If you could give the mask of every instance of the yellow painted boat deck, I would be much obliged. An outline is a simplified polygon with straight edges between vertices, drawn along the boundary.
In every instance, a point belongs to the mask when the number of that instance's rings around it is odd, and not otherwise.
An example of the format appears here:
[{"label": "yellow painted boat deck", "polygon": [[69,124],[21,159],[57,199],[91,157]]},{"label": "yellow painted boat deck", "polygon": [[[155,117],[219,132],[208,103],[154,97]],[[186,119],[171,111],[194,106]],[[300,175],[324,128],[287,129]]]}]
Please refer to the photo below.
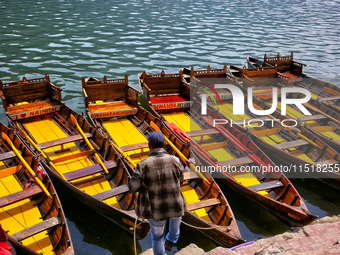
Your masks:
[{"label": "yellow painted boat deck", "polygon": [[[102,121],[102,124],[111,136],[112,138],[119,147],[121,147],[129,145],[133,145],[141,143],[146,143],[148,142],[144,135],[140,133],[138,129],[126,118],[118,118],[120,119],[108,120]],[[137,150],[127,151],[126,154],[131,157],[132,161],[136,164],[148,156],[144,153],[143,155],[141,148]],[[147,153],[150,149],[146,148],[142,151]]]},{"label": "yellow painted boat deck", "polygon": [[[236,122],[241,122],[245,120],[246,120],[246,122],[251,119],[248,115],[245,114],[241,115],[234,115],[233,112],[233,106],[231,103],[227,102],[223,102],[223,104],[221,105],[213,105],[213,107],[228,118]],[[245,125],[246,128],[252,128],[259,125],[259,123],[251,123],[251,127],[250,125]]]},{"label": "yellow painted boat deck", "polygon": [[[174,123],[185,132],[195,131],[202,130],[200,126],[192,120],[190,118],[186,113],[182,112],[176,113],[163,114],[163,116],[168,122],[172,122]],[[234,159],[235,157],[231,154],[224,148],[217,149],[213,149],[207,151],[210,155],[217,159],[218,162]],[[233,176],[237,181],[246,186],[250,186],[255,185],[260,183],[256,177],[251,173],[247,175],[242,174]],[[266,195],[269,194],[265,191],[259,191],[260,194]],[[204,139],[208,139],[210,136],[204,136]],[[199,140],[201,137],[196,137],[193,139]]]},{"label": "yellow painted boat deck", "polygon": [[[12,235],[27,228],[39,223],[43,221],[41,218],[42,216],[37,206],[36,205],[35,201],[30,201],[30,199],[26,199],[19,202],[0,208],[0,221],[2,226],[6,231],[9,230],[8,234]],[[45,255],[54,254],[53,250],[52,252],[53,247],[46,231],[42,232],[37,234],[22,241],[23,245],[28,247],[37,252]],[[4,177],[0,179],[0,198],[23,190],[21,185],[14,175],[9,175],[11,176]],[[1,160],[0,165],[0,170],[5,170],[6,167]]]},{"label": "yellow painted boat deck", "polygon": [[[292,118],[300,117],[304,117],[304,115],[298,111],[287,105],[286,107],[287,113],[288,116]],[[340,136],[332,131],[330,130],[326,131],[321,131],[319,132],[327,137],[331,138],[335,141],[340,141]],[[315,129],[316,131],[322,127],[324,127],[313,121],[307,121],[303,123],[305,123],[309,126],[308,127]],[[278,108],[281,109],[281,102],[278,102]]]},{"label": "yellow painted boat deck", "polygon": [[[67,137],[67,134],[54,123],[52,119],[48,119],[24,124],[27,129],[34,138],[38,144],[50,141],[56,140]],[[87,177],[86,177],[72,181],[79,189],[85,192],[90,195],[95,195],[111,189],[111,187],[109,183],[104,176],[100,178],[77,184],[77,181],[82,180],[90,179],[95,176],[99,176],[101,174],[97,174]],[[73,159],[55,164],[58,169],[62,174],[73,171],[93,165],[93,163],[85,156]],[[43,150],[48,156],[52,160],[74,154],[80,153],[81,151],[74,142],[64,144],[64,148],[69,150],[64,151],[60,152],[61,146],[57,146]],[[103,201],[115,207],[120,209],[119,203],[117,201],[115,197],[104,200]]]}]

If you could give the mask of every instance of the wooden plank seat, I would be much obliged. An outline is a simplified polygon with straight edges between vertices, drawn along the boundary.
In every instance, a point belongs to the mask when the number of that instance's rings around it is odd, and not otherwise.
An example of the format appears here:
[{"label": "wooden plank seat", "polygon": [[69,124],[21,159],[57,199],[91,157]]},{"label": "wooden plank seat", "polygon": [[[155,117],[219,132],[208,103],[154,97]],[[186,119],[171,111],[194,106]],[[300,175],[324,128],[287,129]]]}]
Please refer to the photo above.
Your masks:
[{"label": "wooden plank seat", "polygon": [[197,209],[205,208],[211,206],[217,205],[221,203],[219,199],[215,198],[211,198],[211,199],[204,200],[194,203],[191,204],[187,204],[187,209],[190,211],[199,210]]},{"label": "wooden plank seat", "polygon": [[[251,119],[247,120],[246,123],[254,124],[256,123],[260,123],[261,121],[265,122],[266,121],[272,121],[272,119],[268,117],[259,117],[261,118]],[[234,124],[238,124],[243,125],[244,123],[244,121],[237,121],[235,122],[234,123]]]},{"label": "wooden plank seat", "polygon": [[[72,171],[64,174],[64,177],[69,181],[70,181],[81,178],[91,175],[99,173],[104,173],[104,171],[100,164],[95,164],[95,165]],[[117,165],[116,161],[112,160],[108,161],[103,162],[105,166],[108,170],[117,166]]]},{"label": "wooden plank seat", "polygon": [[118,116],[125,115],[129,115],[136,114],[138,110],[135,106],[127,102],[119,101],[115,101],[117,102],[108,102],[92,104],[89,104],[88,109],[90,114],[92,118],[101,118]]},{"label": "wooden plank seat", "polygon": [[51,218],[44,220],[44,221],[27,228],[12,235],[10,236],[14,239],[19,242],[32,236],[61,224],[62,222],[60,218],[56,216],[56,217]]},{"label": "wooden plank seat", "polygon": [[190,171],[188,172],[184,172],[184,180],[190,180],[200,178],[198,174],[196,172]]},{"label": "wooden plank seat", "polygon": [[119,186],[106,191],[95,195],[93,197],[101,201],[112,197],[120,195],[129,191],[129,187],[128,184],[124,184],[124,185]]},{"label": "wooden plank seat", "polygon": [[301,146],[310,144],[308,142],[302,139],[298,139],[298,140],[288,142],[280,144],[274,145],[274,147],[279,149],[282,150],[288,149],[291,148],[295,148]]},{"label": "wooden plank seat", "polygon": [[317,115],[312,115],[301,117],[293,118],[299,121],[312,121],[317,120],[326,119],[327,117],[321,114]]},{"label": "wooden plank seat", "polygon": [[7,112],[9,117],[13,120],[21,119],[39,115],[48,114],[46,113],[56,112],[60,110],[60,105],[58,102],[52,101],[46,100],[48,101],[42,101],[34,102],[26,104],[11,106],[8,107]]},{"label": "wooden plank seat", "polygon": [[[16,157],[16,154],[12,151],[8,151],[10,152],[7,152],[0,154],[0,161],[2,161],[10,159]],[[20,153],[21,155],[21,152]]]},{"label": "wooden plank seat", "polygon": [[[80,135],[76,135],[72,136],[69,136],[65,138],[63,138],[56,140],[51,141],[38,144],[38,147],[41,149],[45,149],[60,145],[62,145],[68,143],[74,142],[80,140],[81,140],[84,138]],[[85,133],[85,135],[87,138],[91,138],[92,136],[92,134],[90,133]]]},{"label": "wooden plank seat", "polygon": [[258,191],[267,190],[279,187],[283,187],[284,186],[282,182],[277,180],[277,181],[264,182],[264,183],[259,184],[251,186],[248,186],[249,189],[253,189],[252,190],[257,192]]},{"label": "wooden plank seat", "polygon": [[120,147],[120,148],[123,152],[135,150],[141,149],[142,150],[146,148],[148,148],[148,144],[147,142],[145,143],[141,143],[129,145]]},{"label": "wooden plank seat", "polygon": [[13,167],[7,168],[0,170],[0,179],[14,174],[20,170],[23,166],[21,165],[17,165],[19,166],[15,166]]},{"label": "wooden plank seat", "polygon": [[220,132],[215,129],[212,128],[212,129],[197,130],[197,131],[186,132],[185,134],[191,137],[203,136],[208,135],[220,134]]},{"label": "wooden plank seat", "polygon": [[150,102],[153,104],[159,104],[170,103],[174,103],[181,102],[190,101],[189,98],[184,97],[180,95],[170,95],[168,96],[160,96],[150,97]]},{"label": "wooden plank seat", "polygon": [[55,164],[62,162],[66,162],[65,161],[74,159],[86,156],[89,156],[93,154],[93,151],[84,151],[86,152],[82,152],[69,155],[63,157],[57,158],[51,161]]},{"label": "wooden plank seat", "polygon": [[340,100],[340,96],[332,96],[334,97],[329,97],[319,98],[318,101],[323,102],[323,101],[327,101]]},{"label": "wooden plank seat", "polygon": [[0,198],[0,208],[4,207],[5,206],[10,205],[12,204],[34,196],[43,193],[43,190],[38,186],[34,186],[27,189],[14,193],[8,195]]},{"label": "wooden plank seat", "polygon": [[255,162],[248,157],[243,157],[241,158],[236,158],[231,160],[223,161],[222,161],[218,163],[222,166],[226,166],[226,167],[230,165],[231,166],[236,166],[248,164]]}]

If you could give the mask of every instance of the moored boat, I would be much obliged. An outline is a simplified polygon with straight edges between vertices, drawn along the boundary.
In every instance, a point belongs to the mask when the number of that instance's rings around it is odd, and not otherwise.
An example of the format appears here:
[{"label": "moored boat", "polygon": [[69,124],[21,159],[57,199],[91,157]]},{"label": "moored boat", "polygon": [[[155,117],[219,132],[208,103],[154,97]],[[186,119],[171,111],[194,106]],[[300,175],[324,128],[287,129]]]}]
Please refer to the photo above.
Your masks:
[{"label": "moored boat", "polygon": [[[197,156],[207,167],[212,166],[223,171],[216,171],[216,177],[220,177],[227,184],[241,194],[257,203],[286,223],[292,226],[302,226],[314,220],[316,216],[309,213],[301,197],[286,177],[280,172],[268,172],[268,176],[263,172],[256,173],[250,171],[245,173],[239,170],[242,168],[250,168],[255,166],[259,169],[265,165],[275,167],[274,163],[243,133],[234,128],[227,126],[212,128],[207,118],[200,115],[200,109],[201,105],[199,101],[194,99],[190,108],[174,108],[170,111],[159,108],[153,110],[164,119],[164,123],[175,131],[184,140],[188,139],[193,150]],[[149,88],[153,87],[155,91],[143,89],[151,94],[149,95],[158,94],[157,89],[166,90],[169,81],[151,81],[156,76],[143,74],[141,77],[140,83],[142,88],[147,86]],[[211,111],[206,115],[215,117],[216,111]],[[167,94],[163,94],[165,102]],[[150,108],[154,107],[151,103]],[[225,169],[230,169],[231,166],[232,171]]]},{"label": "moored boat", "polygon": [[[333,108],[317,100],[316,92],[311,91],[311,98],[308,103],[303,104],[311,112],[312,116],[305,116],[303,112],[294,104],[286,105],[286,115],[291,118],[303,123],[309,130],[317,135],[325,142],[335,149],[339,151],[340,133],[340,123],[337,119],[339,116],[338,112]],[[253,90],[253,95],[258,98],[263,100],[268,103],[266,110],[270,109],[270,105],[272,104],[272,88],[276,87],[278,91],[278,98],[277,107],[280,111],[282,107],[280,94],[282,86],[283,87],[291,86],[300,82],[288,77],[278,76],[278,78],[272,79],[275,71],[270,71],[264,72],[262,68],[253,68],[249,69],[243,68],[243,72],[246,77],[255,77],[252,79],[244,78],[242,83],[238,82],[239,87],[246,93],[247,88],[251,87]],[[288,93],[285,98],[293,99],[297,99],[305,97],[303,94],[297,93]]]},{"label": "moored boat", "polygon": [[298,62],[293,59],[293,52],[290,56],[281,56],[278,53],[277,56],[271,57],[267,57],[267,54],[264,55],[264,61],[260,60],[253,57],[248,57],[247,60],[248,64],[248,68],[272,67],[277,66],[278,72],[278,77],[281,77],[291,81],[293,78],[298,81],[291,85],[308,89],[312,94],[313,98],[325,103],[327,107],[332,108],[340,113],[340,87],[334,85],[328,82],[323,81],[310,77],[303,73],[303,66],[307,65]]},{"label": "moored boat", "polygon": [[1,136],[0,141],[0,204],[1,209],[0,214],[0,222],[10,241],[17,251],[26,254],[34,255],[41,254],[60,254],[69,255],[74,254],[73,246],[68,226],[59,198],[49,177],[46,173],[43,165],[38,159],[19,138],[12,129],[8,129],[3,123],[0,123]]},{"label": "moored boat", "polygon": [[134,207],[137,196],[128,192],[129,165],[126,165],[106,138],[87,122],[85,118],[66,106],[61,100],[61,89],[52,84],[48,75],[44,77],[33,79],[7,83],[2,84],[2,93],[4,105],[9,122],[34,148],[41,157],[46,159],[42,162],[49,174],[59,182],[81,201],[125,230],[132,234],[136,219],[138,226],[136,230],[136,237],[140,239],[144,238],[150,230],[148,222],[138,219],[134,211]]},{"label": "moored boat", "polygon": [[[126,75],[124,79],[112,79],[108,80],[105,76],[103,80],[91,78],[83,79],[82,83],[84,99],[88,115],[95,126],[105,134],[116,148],[124,157],[127,162],[134,168],[138,162],[147,157],[149,152],[147,137],[153,130],[150,125],[154,124],[165,136],[169,141],[166,148],[169,154],[176,155],[182,154],[185,158],[190,158],[190,147],[184,142],[177,138],[172,131],[162,124],[160,120],[147,111],[138,104],[138,96],[139,92],[128,84],[128,78]],[[227,247],[233,246],[244,241],[241,237],[234,215],[225,197],[217,184],[208,173],[202,173],[204,178],[202,178],[195,172],[186,167],[186,171],[184,176],[185,180],[181,187],[182,194],[187,204],[187,209],[183,219],[185,222],[195,226],[200,231],[212,240],[218,244]],[[99,115],[98,112],[107,114]]]}]

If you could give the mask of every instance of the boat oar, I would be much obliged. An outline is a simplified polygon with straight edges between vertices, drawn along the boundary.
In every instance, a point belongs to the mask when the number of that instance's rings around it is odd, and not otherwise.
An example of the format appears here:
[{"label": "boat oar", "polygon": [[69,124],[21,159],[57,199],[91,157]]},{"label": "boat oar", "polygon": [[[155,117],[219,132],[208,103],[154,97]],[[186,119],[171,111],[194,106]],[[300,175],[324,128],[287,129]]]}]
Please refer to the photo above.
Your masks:
[{"label": "boat oar", "polygon": [[[249,151],[249,149],[241,142],[236,138],[230,132],[224,128],[219,126],[215,126],[216,129],[221,133],[232,143],[248,156],[251,159],[255,162],[260,166],[262,167],[265,166],[267,167],[267,163],[266,165],[254,152]],[[203,118],[209,125],[213,126],[213,125],[211,118],[213,117],[208,118],[207,116],[203,116]]]},{"label": "boat oar", "polygon": [[308,103],[304,103],[304,105],[316,112],[317,112],[323,115],[336,123],[340,125],[340,121],[329,115],[321,111],[321,110],[314,106]]},{"label": "boat oar", "polygon": [[[18,125],[17,124],[17,128],[21,136],[22,136],[29,141],[30,144],[41,154],[44,159],[48,159],[48,157],[30,137],[31,136],[27,135],[25,131]],[[63,179],[67,180],[64,176],[58,169],[55,165],[50,159],[48,162],[52,167]]]},{"label": "boat oar", "polygon": [[88,139],[79,125],[75,117],[71,114],[70,116],[72,121],[76,126],[79,132],[83,138],[84,140],[91,150],[95,152],[95,154],[94,154],[97,160],[103,169],[107,174],[109,173],[107,169],[103,163],[99,156],[94,150],[94,148]]},{"label": "boat oar", "polygon": [[111,143],[117,151],[125,157],[130,163],[135,170],[136,166],[136,165],[129,156],[128,156],[120,149],[118,145],[117,145],[113,142],[111,142]]},{"label": "boat oar", "polygon": [[7,142],[11,147],[13,151],[19,159],[21,162],[26,168],[30,173],[33,178],[34,176],[34,178],[37,183],[42,189],[48,197],[51,197],[50,193],[48,191],[41,181],[36,175],[36,174],[32,169],[28,163],[26,161],[21,155],[15,147],[11,140],[10,139],[6,134],[2,132],[2,138],[6,140]]},{"label": "boat oar", "polygon": [[[190,162],[188,160],[176,146],[165,136],[164,136],[166,141],[176,152],[179,156],[182,161],[186,164],[204,180],[209,183],[207,179],[205,178],[201,172],[197,171],[194,165]],[[150,125],[155,131],[161,132],[161,131],[157,125],[152,121],[151,120]]]}]

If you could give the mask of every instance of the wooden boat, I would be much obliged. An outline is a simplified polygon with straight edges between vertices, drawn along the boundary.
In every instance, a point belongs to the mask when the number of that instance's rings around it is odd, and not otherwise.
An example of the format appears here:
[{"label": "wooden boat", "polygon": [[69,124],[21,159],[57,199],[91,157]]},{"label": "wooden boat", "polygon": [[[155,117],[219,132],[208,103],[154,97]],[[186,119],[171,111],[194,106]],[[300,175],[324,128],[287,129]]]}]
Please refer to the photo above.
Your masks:
[{"label": "wooden boat", "polygon": [[[125,164],[107,139],[87,122],[85,118],[67,107],[61,100],[61,89],[52,84],[48,75],[45,77],[8,83],[4,83],[1,91],[6,112],[10,124],[19,130],[21,135],[32,145],[40,156],[46,159],[43,163],[49,174],[59,182],[81,201],[119,226],[130,233],[134,233],[131,229],[135,224],[136,216],[134,207],[137,195],[128,192],[129,165]],[[138,239],[144,238],[150,230],[148,222],[138,219],[136,233]]]},{"label": "wooden boat", "polygon": [[[109,80],[105,77],[101,80],[90,78],[82,80],[84,99],[88,115],[96,127],[104,133],[124,156],[131,166],[135,167],[138,162],[148,156],[149,150],[147,140],[148,134],[153,131],[150,127],[150,123],[155,123],[161,131],[180,151],[186,158],[190,158],[190,148],[187,144],[176,137],[173,132],[161,123],[160,119],[153,116],[138,104],[138,97],[139,91],[129,86],[127,74],[124,79],[113,79]],[[234,216],[230,206],[216,182],[212,179],[208,173],[203,174],[207,180],[200,178],[194,171],[189,171],[185,173],[185,181],[182,185],[181,190],[187,204],[187,209],[183,220],[192,225],[202,228],[211,228],[209,229],[197,229],[218,244],[228,247],[244,242],[241,236]],[[170,154],[176,155],[176,151],[168,145],[166,148]],[[97,114],[100,112],[106,114]]]},{"label": "wooden boat", "polygon": [[[0,214],[0,222],[7,235],[9,240],[18,252],[25,254],[62,254],[66,255],[74,254],[72,242],[65,216],[57,194],[49,177],[44,170],[44,166],[12,130],[7,128],[3,123],[0,123],[0,128],[2,136],[7,135],[9,142],[4,138],[0,139],[0,205],[1,209]],[[39,176],[34,178],[34,175]]]},{"label": "wooden boat", "polygon": [[312,94],[313,98],[325,103],[328,107],[340,112],[340,87],[333,85],[333,84],[316,79],[310,77],[303,73],[303,66],[307,66],[294,60],[293,59],[293,53],[289,56],[280,56],[280,54],[274,57],[267,57],[267,54],[264,55],[264,60],[262,61],[252,57],[247,57],[248,67],[249,68],[272,67],[277,66],[278,73],[278,77],[284,78],[290,81],[300,77],[302,79],[297,79],[297,82],[291,85],[308,89]]},{"label": "wooden boat", "polygon": [[306,64],[300,63],[294,60],[293,59],[293,52],[288,56],[281,56],[278,52],[277,56],[271,57],[267,57],[267,54],[264,55],[264,60],[262,61],[252,57],[247,57],[248,68],[268,67],[273,67],[277,66],[278,68],[278,72],[283,73],[290,74],[294,76],[304,77],[305,76],[303,72],[303,66],[306,66]]},{"label": "wooden boat", "polygon": [[[318,98],[313,89],[311,92],[312,96],[311,100],[307,103],[303,104],[309,109],[313,116],[306,116],[294,105],[287,105],[287,116],[302,122],[310,131],[314,133],[333,148],[339,151],[340,137],[340,124],[337,119],[340,116],[336,110],[314,98]],[[238,82],[239,87],[243,89],[245,94],[248,87],[252,87],[254,96],[265,101],[270,105],[272,101],[272,87],[278,87],[278,94],[280,94],[281,87],[290,86],[302,83],[287,77],[279,76],[275,79],[271,79],[274,74],[274,68],[271,67],[265,71],[260,68],[256,68],[246,69],[244,66],[243,71],[243,75],[246,77],[242,83]],[[290,93],[286,98],[300,98],[305,96],[297,93]],[[277,108],[281,110],[281,102],[278,102]],[[329,88],[323,91],[336,91]],[[256,77],[252,79],[247,79],[250,77]],[[317,107],[314,110],[310,107]],[[308,87],[303,87],[306,88],[310,90]],[[272,68],[272,71],[268,70]]]},{"label": "wooden boat", "polygon": [[[190,113],[188,108],[173,108],[171,112],[160,109],[152,108],[160,116],[164,117],[164,123],[177,132],[178,136],[181,136],[183,140],[189,139],[191,147],[198,158],[203,162],[205,166],[213,166],[217,169],[226,169],[226,167],[232,167],[233,171],[217,171],[216,176],[220,178],[231,187],[241,194],[257,203],[286,223],[292,226],[301,226],[307,224],[317,217],[309,213],[302,199],[291,183],[281,172],[271,173],[267,175],[263,172],[255,173],[251,172],[243,173],[240,170],[241,167],[267,165],[276,166],[246,135],[235,128],[227,125],[221,129],[217,127],[213,128],[200,114],[200,102],[195,98],[190,108]],[[151,88],[157,89],[156,83],[164,91],[169,81],[160,82],[158,76],[142,74],[140,82],[141,86]],[[206,116],[212,116],[216,115],[217,111],[210,111]],[[150,94],[158,94],[157,91]],[[153,92],[144,89],[143,91]],[[157,82],[151,79],[159,80]],[[166,79],[166,75],[162,78]]]},{"label": "wooden boat", "polygon": [[[208,106],[212,112],[217,110],[220,115],[218,118],[226,119],[230,123],[234,123],[236,128],[250,136],[253,141],[266,153],[278,162],[282,164],[303,165],[311,165],[310,168],[322,165],[331,164],[339,164],[337,151],[340,151],[339,142],[334,141],[339,133],[339,129],[335,126],[339,124],[336,119],[340,119],[340,115],[328,109],[322,104],[315,100],[311,100],[310,104],[318,109],[313,111],[313,116],[304,116],[296,111],[292,108],[288,111],[291,113],[296,112],[291,121],[288,116],[282,116],[279,111],[275,111],[272,115],[259,118],[246,107],[244,115],[233,115],[233,106],[231,98],[223,97],[222,104],[213,104],[211,101]],[[220,69],[215,69],[213,73],[208,67],[208,70],[200,70],[197,72],[192,72],[195,78],[199,80],[204,72],[204,77],[211,76],[207,81],[209,86],[212,87],[220,81],[213,78],[221,75],[216,75],[217,71],[224,72]],[[253,104],[258,109],[270,109],[271,105],[258,98],[270,98],[271,90],[267,91],[262,88],[263,94],[257,93],[257,97],[253,97]],[[336,189],[340,189],[340,175],[331,171],[328,175],[324,174],[320,180]],[[296,129],[288,128],[283,129],[281,123],[283,121],[288,123],[284,125],[293,125],[294,118],[301,122]],[[199,99],[200,93],[192,93]],[[290,94],[291,97],[298,97],[299,95]],[[329,117],[319,113],[328,113]],[[328,123],[332,123],[332,125],[323,125]],[[331,178],[331,181],[324,178]],[[254,87],[259,91],[258,87]],[[278,121],[271,121],[274,119]],[[319,177],[316,175],[312,177]]]}]

